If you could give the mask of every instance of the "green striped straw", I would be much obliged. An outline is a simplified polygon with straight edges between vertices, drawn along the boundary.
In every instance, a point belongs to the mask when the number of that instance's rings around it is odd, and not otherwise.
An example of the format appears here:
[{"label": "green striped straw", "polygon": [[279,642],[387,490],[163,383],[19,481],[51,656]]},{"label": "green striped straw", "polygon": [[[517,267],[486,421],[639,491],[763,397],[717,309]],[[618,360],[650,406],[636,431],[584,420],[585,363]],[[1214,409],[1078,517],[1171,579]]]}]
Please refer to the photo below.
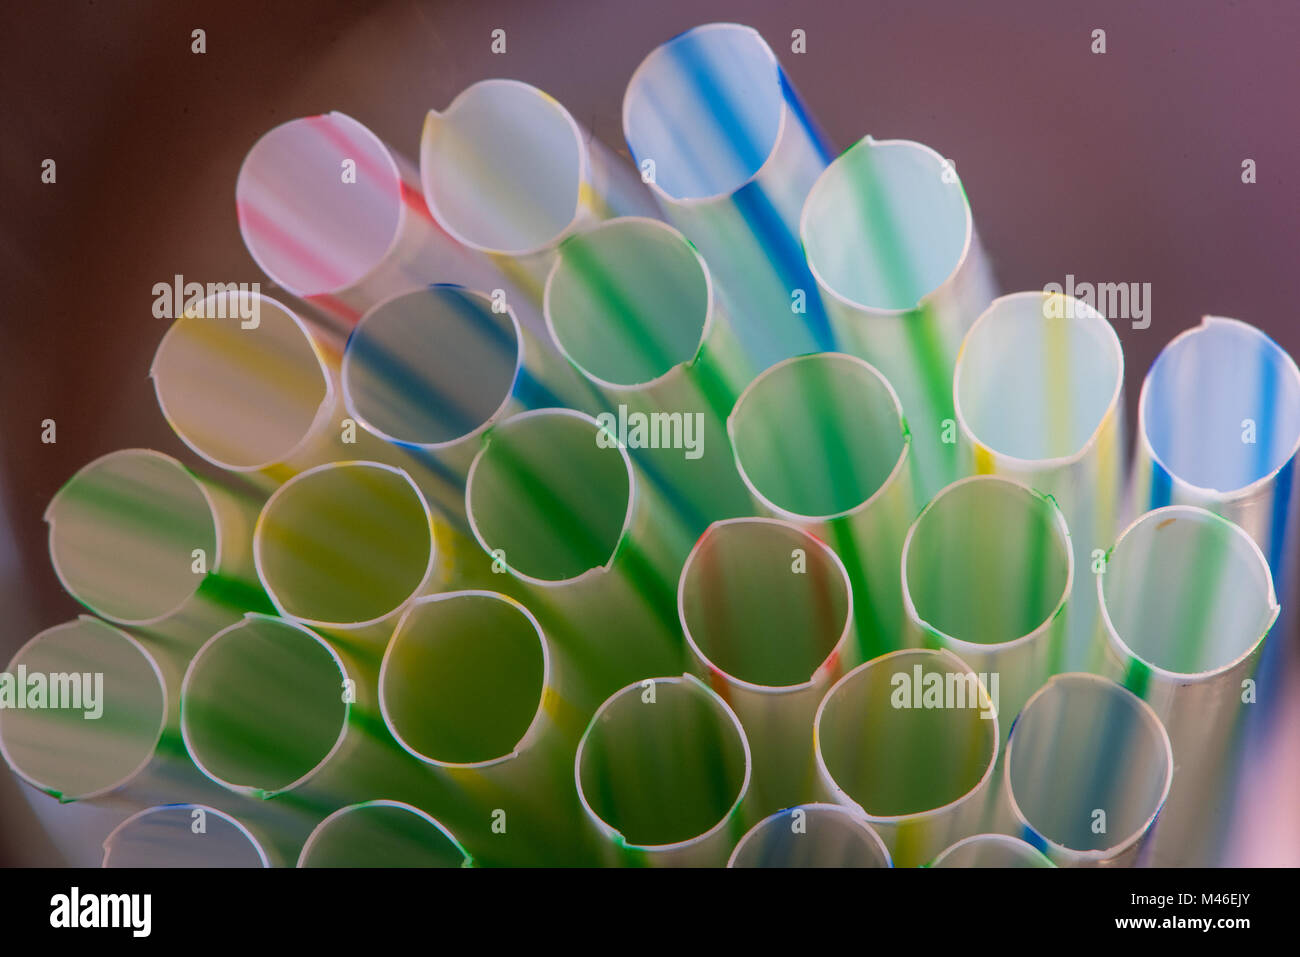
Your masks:
[{"label": "green striped straw", "polygon": [[225,812],[209,806],[196,804],[170,804],[147,808],[132,815],[116,827],[104,841],[102,867],[108,868],[263,868],[271,866],[267,853],[248,827]]},{"label": "green striped straw", "polygon": [[475,861],[453,834],[437,820],[418,808],[405,803],[389,800],[374,800],[341,808],[323,820],[306,841],[297,862],[297,867],[434,868],[472,867]]},{"label": "green striped straw", "polygon": [[804,804],[776,812],[752,827],[736,846],[728,862],[728,868],[890,868],[892,862],[886,845],[864,818],[847,807],[830,804]]}]

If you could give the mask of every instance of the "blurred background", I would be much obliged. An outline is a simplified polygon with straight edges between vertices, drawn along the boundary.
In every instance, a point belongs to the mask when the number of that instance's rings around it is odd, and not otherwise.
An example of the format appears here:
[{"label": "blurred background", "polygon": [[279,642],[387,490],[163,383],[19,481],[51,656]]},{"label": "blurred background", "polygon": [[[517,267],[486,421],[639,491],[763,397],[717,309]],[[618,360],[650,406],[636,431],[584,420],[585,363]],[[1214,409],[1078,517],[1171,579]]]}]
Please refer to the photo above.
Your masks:
[{"label": "blurred background", "polygon": [[[235,217],[234,184],[243,155],[265,130],[294,117],[338,109],[360,120],[397,149],[415,158],[424,115],[476,80],[501,75],[531,82],[558,98],[600,138],[626,156],[620,121],[623,88],[644,54],[679,31],[712,20],[736,20],[757,28],[771,45],[838,151],[865,135],[920,140],[955,161],[1003,292],[1076,281],[1151,283],[1151,325],[1144,331],[1116,322],[1125,349],[1130,427],[1143,374],[1164,343],[1207,313],[1249,320],[1300,356],[1295,292],[1300,233],[1300,9],[1292,2],[1056,2],[681,0],[504,0],[452,2],[122,2],[7,3],[0,15],[5,197],[0,224],[4,313],[0,320],[0,663],[33,635],[82,611],[61,589],[48,562],[43,512],[51,496],[80,465],[119,447],[154,447],[197,465],[161,417],[147,371],[166,322],[152,316],[153,285],[178,273],[196,281],[253,282],[278,295],[244,250]],[[56,863],[8,771],[0,773],[0,863]],[[1250,863],[1297,863],[1283,856],[1300,847],[1300,805],[1277,789],[1259,813],[1260,840],[1246,852]],[[1300,782],[1294,748],[1269,777]],[[507,54],[490,54],[490,33],[507,30]],[[41,444],[43,419],[57,421],[57,444]],[[41,183],[41,162],[57,161],[57,183]],[[194,29],[206,30],[206,54],[190,52]],[[1242,161],[1256,161],[1257,183],[1242,184]],[[1106,54],[1091,53],[1094,29],[1106,30]],[[806,31],[806,53],[790,53],[794,29]]]}]

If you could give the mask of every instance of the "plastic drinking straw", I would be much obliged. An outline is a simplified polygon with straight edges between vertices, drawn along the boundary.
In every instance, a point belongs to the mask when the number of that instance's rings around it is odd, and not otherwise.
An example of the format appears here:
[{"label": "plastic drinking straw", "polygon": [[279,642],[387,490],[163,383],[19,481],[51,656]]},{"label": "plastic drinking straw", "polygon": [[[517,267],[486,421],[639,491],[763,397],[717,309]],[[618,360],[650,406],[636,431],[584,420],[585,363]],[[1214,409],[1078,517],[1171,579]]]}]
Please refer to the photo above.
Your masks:
[{"label": "plastic drinking straw", "polygon": [[914,438],[915,469],[922,501],[958,477],[952,382],[955,359],[966,331],[994,297],[995,287],[973,227],[970,205],[953,165],[927,146],[904,140],[876,140],[867,135],[835,160],[812,188],[801,215],[800,232],[810,269],[816,280],[841,349],[862,356],[878,368],[896,388]]},{"label": "plastic drinking straw", "polygon": [[1002,834],[989,833],[972,836],[959,841],[939,854],[929,866],[937,868],[1051,868],[1056,866],[1035,847],[1017,838]]},{"label": "plastic drinking straw", "polygon": [[404,470],[374,462],[337,462],[309,469],[278,488],[266,502],[254,531],[254,555],[260,579],[280,615],[308,626],[347,634],[360,639],[388,639],[395,621],[409,600],[435,584],[437,533],[423,494]]},{"label": "plastic drinking straw", "polygon": [[264,134],[245,157],[235,189],[240,231],[251,256],[278,287],[309,302],[321,315],[320,332],[338,341],[369,307],[397,292],[439,281],[454,281],[494,289],[496,270],[438,228],[422,198],[417,172],[406,159],[392,151],[361,123],[339,112],[287,121]]},{"label": "plastic drinking straw", "polygon": [[754,29],[736,24],[716,23],[693,28],[653,50],[633,73],[623,101],[623,127],[628,146],[666,217],[699,249],[718,283],[739,337],[759,370],[795,354],[836,348],[800,243],[797,224],[805,198],[832,155],[767,43]]},{"label": "plastic drinking straw", "polygon": [[561,353],[603,396],[616,432],[624,433],[632,456],[661,489],[672,489],[697,535],[714,518],[746,514],[750,503],[729,451],[723,423],[738,395],[753,373],[715,296],[709,270],[697,251],[679,232],[658,220],[619,217],[566,239],[547,279],[543,310],[550,334]]},{"label": "plastic drinking straw", "polygon": [[575,780],[584,812],[598,834],[610,862],[627,866],[722,866],[746,827],[744,806],[751,775],[750,748],[742,726],[726,702],[691,675],[646,679],[629,685],[606,700],[596,712],[580,742],[575,763]]},{"label": "plastic drinking straw", "polygon": [[474,860],[453,834],[438,821],[417,807],[391,800],[376,800],[344,807],[325,818],[306,840],[297,863],[297,867],[332,867],[449,868],[474,866]]},{"label": "plastic drinking straw", "polygon": [[167,719],[168,697],[162,670],[147,649],[131,635],[89,616],[82,617],[43,631],[18,650],[0,680],[0,754],[17,776],[62,802],[87,800],[111,793],[135,780],[153,762]]},{"label": "plastic drinking straw", "polygon": [[1049,676],[1063,671],[1074,563],[1070,535],[1061,511],[1050,498],[1009,480],[991,476],[976,476],[954,482],[933,498],[909,528],[902,555],[903,599],[910,643],[951,650],[980,675],[1001,716],[1004,741],[1012,717]]},{"label": "plastic drinking straw", "polygon": [[882,840],[865,820],[847,807],[829,804],[806,804],[776,812],[752,827],[735,847],[728,862],[728,867],[737,868],[811,868],[826,867],[849,868],[892,868],[890,855]]},{"label": "plastic drinking straw", "polygon": [[945,650],[906,649],[878,657],[853,669],[827,691],[814,719],[814,747],[820,783],[828,799],[861,811],[884,841],[896,867],[922,866],[955,840],[976,832],[983,818],[998,750],[999,731],[996,710],[978,676],[956,656]]},{"label": "plastic drinking straw", "polygon": [[546,275],[560,242],[582,226],[619,215],[654,215],[654,203],[635,173],[577,122],[563,105],[540,89],[517,80],[489,79],[473,84],[461,92],[443,112],[429,111],[421,137],[420,170],[424,196],[435,220],[455,239],[491,259],[528,302],[515,304],[534,333],[544,335],[539,312]]},{"label": "plastic drinking straw", "polygon": [[756,812],[788,807],[812,798],[815,786],[812,749],[812,718],[825,691],[854,662],[853,599],[848,573],[839,557],[821,541],[794,524],[767,518],[743,518],[715,522],[700,538],[682,567],[677,594],[678,612],[694,669],[736,712],[752,745],[754,768],[753,798]]},{"label": "plastic drinking straw", "polygon": [[570,857],[583,838],[575,826],[581,816],[569,774],[584,714],[567,692],[566,663],[546,639],[537,620],[524,606],[504,595],[487,591],[461,591],[417,599],[402,617],[389,644],[378,679],[379,702],[385,724],[402,748],[473,798],[476,812],[464,820],[444,818],[457,832],[485,851],[484,862],[552,862]]},{"label": "plastic drinking straw", "polygon": [[625,448],[590,416],[568,409],[548,409],[516,414],[491,430],[469,473],[466,500],[471,527],[504,587],[514,588],[545,628],[548,637],[573,660],[583,695],[595,702],[642,675],[684,670],[685,658],[681,632],[673,611],[675,579],[692,543],[673,513],[631,461]]},{"label": "plastic drinking straw", "polygon": [[829,353],[793,358],[774,365],[749,384],[726,423],[738,470],[762,512],[802,525],[832,546],[844,561],[853,587],[856,631],[861,661],[901,647],[902,602],[898,568],[904,535],[915,510],[910,468],[911,439],[892,386],[875,368],[855,357]]},{"label": "plastic drinking straw", "polygon": [[1168,733],[1152,708],[1120,685],[1098,675],[1074,673],[1053,676],[1028,702],[1013,723],[1004,761],[1004,792],[1014,832],[1041,851],[1058,866],[1132,866],[1144,862],[1151,832],[1168,793],[1173,775],[1173,762]]},{"label": "plastic drinking straw", "polygon": [[133,815],[121,823],[104,842],[103,868],[167,867],[172,868],[263,868],[271,866],[266,851],[246,826],[223,811],[212,807],[194,804],[175,804],[148,808]]},{"label": "plastic drinking straw", "polygon": [[1117,335],[1101,313],[1072,297],[1038,291],[1013,294],[996,299],[967,332],[954,371],[954,403],[963,460],[960,471],[1003,476],[1050,495],[1064,514],[1074,548],[1074,577],[1065,653],[1065,670],[1091,670],[1097,667],[1096,606],[1089,569],[1097,569],[1116,533],[1120,506],[1124,450],[1123,354]]},{"label": "plastic drinking straw", "polygon": [[1256,701],[1252,682],[1267,635],[1280,613],[1268,564],[1258,546],[1240,527],[1199,507],[1169,506],[1146,513],[1126,529],[1109,554],[1105,572],[1096,583],[1107,644],[1107,672],[1151,705],[1168,730],[1174,758],[1175,778],[1154,839],[1153,860],[1157,866],[1211,866],[1218,862],[1226,826],[1232,816],[1230,788],[1247,700]]}]

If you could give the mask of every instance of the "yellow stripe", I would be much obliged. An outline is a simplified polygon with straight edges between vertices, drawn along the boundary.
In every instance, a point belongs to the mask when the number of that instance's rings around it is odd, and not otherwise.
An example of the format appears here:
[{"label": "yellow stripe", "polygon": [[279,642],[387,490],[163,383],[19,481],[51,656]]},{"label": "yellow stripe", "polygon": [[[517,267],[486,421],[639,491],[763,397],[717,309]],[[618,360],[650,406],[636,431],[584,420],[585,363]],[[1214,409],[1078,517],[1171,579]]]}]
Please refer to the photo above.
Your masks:
[{"label": "yellow stripe", "polygon": [[987,475],[995,474],[995,461],[990,450],[981,444],[975,442],[974,456],[976,474]]}]

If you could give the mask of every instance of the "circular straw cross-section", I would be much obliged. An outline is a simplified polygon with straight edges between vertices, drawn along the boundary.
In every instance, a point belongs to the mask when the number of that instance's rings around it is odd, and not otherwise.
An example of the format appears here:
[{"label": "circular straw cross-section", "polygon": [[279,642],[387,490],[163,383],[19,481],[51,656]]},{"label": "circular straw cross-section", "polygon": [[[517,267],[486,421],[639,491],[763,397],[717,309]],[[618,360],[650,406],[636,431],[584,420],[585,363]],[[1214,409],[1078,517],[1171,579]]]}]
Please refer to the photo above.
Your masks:
[{"label": "circular straw cross-section", "polygon": [[957,842],[939,854],[930,866],[938,868],[1049,868],[1054,867],[1051,861],[1033,846],[1020,839],[1001,834],[990,833],[971,836]]},{"label": "circular straw cross-section", "polygon": [[963,190],[951,165],[928,146],[905,140],[878,141],[869,136],[848,149],[828,167],[812,187],[801,214],[800,233],[811,272],[833,296],[854,308],[890,312],[911,310],[954,275],[968,253],[973,234],[971,212]]},{"label": "circular straw cross-section", "polygon": [[1117,334],[1101,313],[1087,304],[1061,294],[1028,291],[999,298],[978,318],[965,337],[954,371],[955,414],[965,430],[980,445],[1001,456],[1022,461],[1067,460],[1081,455],[1094,440],[1106,416],[1118,403],[1123,384],[1123,354]]},{"label": "circular straw cross-section", "polygon": [[277,285],[301,297],[338,292],[358,283],[380,264],[395,245],[405,217],[401,174],[391,152],[368,128],[342,113],[333,113],[291,120],[265,133],[251,149],[241,167],[236,186],[237,211],[243,240],[255,261]]},{"label": "circular straw cross-section", "polygon": [[[172,323],[158,348],[151,371],[158,402],[169,424],[186,445],[206,461],[233,471],[255,471],[289,460],[329,416],[334,390],[324,358],[301,319],[283,305],[256,292],[209,297]],[[256,309],[256,326],[246,327],[242,316]]]},{"label": "circular straw cross-section", "polygon": [[149,808],[132,815],[115,828],[104,841],[103,868],[254,868],[270,866],[267,855],[258,841],[239,821],[222,811],[205,805],[177,804]]},{"label": "circular straw cross-section", "polygon": [[449,830],[437,820],[418,808],[396,801],[378,800],[347,806],[329,815],[313,830],[304,844],[297,863],[297,867],[344,867],[451,868],[473,866],[471,856]]},{"label": "circular straw cross-section", "polygon": [[196,766],[208,777],[227,788],[266,798],[304,783],[339,750],[346,732],[349,708],[343,690],[347,674],[335,651],[321,638],[296,623],[251,613],[244,620],[218,632],[199,650],[188,667],[181,690],[181,729],[185,745]]},{"label": "circular straw cross-section", "polygon": [[859,814],[844,806],[825,804],[808,804],[782,810],[764,819],[748,831],[736,846],[728,862],[728,868],[887,868],[892,866],[891,858],[883,841]]},{"label": "circular straw cross-section", "polygon": [[779,64],[769,46],[755,29],[737,24],[715,23],[692,28],[656,48],[641,62],[628,84],[623,103],[623,129],[629,147],[639,166],[653,160],[655,172],[651,187],[676,202],[708,199],[734,193],[757,175],[773,151],[789,117]]},{"label": "circular straw cross-section", "polygon": [[726,423],[738,470],[747,485],[773,512],[796,519],[839,517],[866,506],[902,467],[910,441],[895,391],[876,369],[861,359],[837,353],[822,353],[791,358],[768,368],[752,382],[738,400]]},{"label": "circular straw cross-section", "polygon": [[425,498],[404,470],[372,462],[343,462],[324,465],[302,472],[276,490],[262,509],[254,534],[254,556],[260,578],[276,608],[287,617],[312,625],[349,627],[372,624],[390,615],[416,594],[430,576],[435,561],[432,522]]},{"label": "circular straw cross-section", "polygon": [[818,770],[824,780],[873,820],[893,821],[954,806],[981,790],[991,776],[998,749],[997,717],[978,676],[954,655],[946,651],[906,650],[885,654],[854,669],[832,686],[819,706],[814,723],[814,743]]},{"label": "circular straw cross-section", "polygon": [[577,218],[582,186],[587,181],[589,160],[579,127],[561,103],[535,87],[517,80],[496,79],[477,82],[459,94],[444,113],[430,113],[421,138],[420,167],[424,195],[432,215],[453,238],[476,250],[522,256],[544,249],[568,231]]},{"label": "circular straw cross-section", "polygon": [[1009,643],[1038,633],[1063,610],[1073,581],[1073,554],[1064,517],[1051,500],[1016,483],[991,476],[978,476],[954,482],[931,500],[912,525],[902,549],[903,599],[908,614],[927,631],[955,641],[984,646]]},{"label": "circular straw cross-section", "polygon": [[485,550],[523,579],[543,583],[570,581],[612,562],[632,515],[633,471],[626,451],[591,416],[568,409],[546,409],[515,415],[494,428],[471,465],[467,481],[466,506],[473,533]]},{"label": "circular straw cross-section", "polygon": [[820,540],[796,526],[774,519],[748,518],[715,522],[697,542],[683,566],[678,589],[678,611],[689,648],[708,667],[732,680],[758,689],[787,691],[810,684],[820,670],[831,667],[849,631],[852,615],[852,595],[846,571],[839,557]]},{"label": "circular straw cross-section", "polygon": [[10,768],[27,782],[65,802],[96,797],[128,783],[151,761],[161,737],[167,714],[167,697],[162,673],[150,653],[130,635],[87,615],[42,632],[21,647],[0,677],[7,705],[0,709],[0,753]]},{"label": "circular straw cross-section", "polygon": [[694,359],[711,321],[711,280],[701,257],[680,233],[660,221],[640,218],[617,218],[566,239],[547,279],[543,308],[551,335],[563,354],[594,381],[615,388],[644,385],[667,374],[673,367]]},{"label": "circular straw cross-section", "polygon": [[1220,317],[1206,317],[1202,324],[1175,337],[1158,356],[1144,381],[1139,401],[1139,428],[1149,453],[1174,480],[1200,490],[1222,493],[1241,493],[1269,479],[1300,451],[1300,371],[1291,357],[1272,339],[1248,323]]},{"label": "circular straw cross-section", "polygon": [[539,624],[523,606],[504,596],[488,591],[463,591],[417,600],[399,622],[384,657],[379,679],[380,707],[387,725],[400,745],[423,761],[444,766],[485,766],[511,758],[524,742],[541,713],[541,705],[549,674],[549,653]]},{"label": "circular straw cross-section", "polygon": [[518,326],[512,310],[495,311],[489,297],[452,285],[436,285],[390,297],[367,312],[351,333],[342,361],[343,394],[348,412],[373,433],[394,443],[437,447],[481,433],[507,405],[524,359]]},{"label": "circular straw cross-section", "polygon": [[1136,659],[1150,669],[1179,678],[1194,676],[1206,678],[1226,671],[1251,654],[1263,641],[1279,612],[1270,568],[1258,546],[1240,527],[1199,507],[1171,506],[1147,512],[1126,529],[1108,556],[1105,573],[1097,578],[1103,620],[1110,640],[1126,659]]},{"label": "circular straw cross-section", "polygon": [[738,718],[720,697],[691,676],[651,679],[627,686],[607,699],[596,712],[580,741],[575,761],[576,785],[584,808],[599,828],[622,846],[658,850],[699,843],[725,827],[745,796],[750,780],[750,748]]},{"label": "circular straw cross-section", "polygon": [[1161,721],[1146,703],[1116,683],[1095,675],[1073,673],[1054,676],[1030,698],[1013,724],[1007,743],[1004,774],[1010,804],[1027,840],[1055,859],[1099,863],[1117,856],[1138,842],[1152,825],[1169,792],[1174,770],[1169,737]]},{"label": "circular straw cross-section", "polygon": [[207,570],[221,567],[221,536],[213,501],[200,481],[177,460],[152,450],[134,449],[111,453],[84,466],[57,492],[44,515],[49,527],[49,550],[52,564],[63,586],[75,599],[100,616],[122,624],[150,625],[176,612],[196,593],[206,576],[196,569],[196,550],[202,550]]}]

